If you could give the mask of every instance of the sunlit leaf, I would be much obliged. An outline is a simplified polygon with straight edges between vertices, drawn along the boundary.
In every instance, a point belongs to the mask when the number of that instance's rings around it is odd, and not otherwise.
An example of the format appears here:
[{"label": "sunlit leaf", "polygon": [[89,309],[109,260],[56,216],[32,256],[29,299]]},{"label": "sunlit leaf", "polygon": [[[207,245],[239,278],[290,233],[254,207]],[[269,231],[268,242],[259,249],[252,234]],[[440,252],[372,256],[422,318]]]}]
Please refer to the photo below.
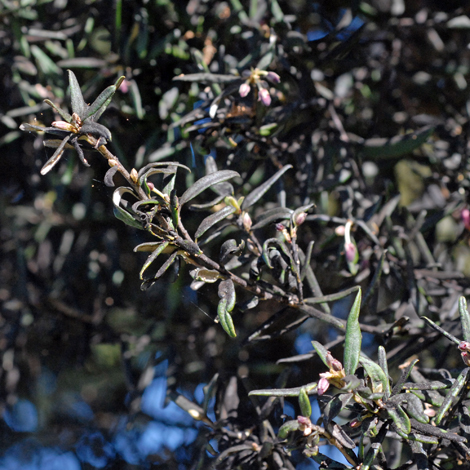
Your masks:
[{"label": "sunlit leaf", "polygon": [[237,172],[230,170],[222,170],[205,176],[198,180],[188,189],[187,189],[179,199],[181,206],[186,203],[190,200],[197,196],[205,190],[214,185],[219,183],[240,176]]},{"label": "sunlit leaf", "polygon": [[359,323],[359,318],[361,302],[361,290],[359,290],[357,294],[353,305],[349,313],[346,329],[345,338],[344,356],[343,363],[346,375],[351,375],[355,373],[359,360],[361,346],[362,336]]},{"label": "sunlit leaf", "polygon": [[199,238],[208,230],[213,226],[222,220],[223,220],[235,212],[236,209],[230,206],[227,206],[212,214],[204,219],[198,227],[194,236],[196,240]]},{"label": "sunlit leaf", "polygon": [[277,172],[270,178],[262,184],[249,193],[245,198],[242,204],[241,209],[246,210],[258,201],[271,187],[285,172],[292,168],[292,165],[285,165],[282,169]]}]

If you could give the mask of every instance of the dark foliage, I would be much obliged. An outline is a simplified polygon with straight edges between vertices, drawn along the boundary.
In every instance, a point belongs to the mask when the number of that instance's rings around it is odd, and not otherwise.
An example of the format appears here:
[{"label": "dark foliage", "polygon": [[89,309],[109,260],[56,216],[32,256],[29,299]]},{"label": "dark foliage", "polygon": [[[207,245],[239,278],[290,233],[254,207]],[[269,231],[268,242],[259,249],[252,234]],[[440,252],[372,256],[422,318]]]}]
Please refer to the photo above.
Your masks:
[{"label": "dark foliage", "polygon": [[[454,468],[470,459],[469,390],[470,319],[465,298],[470,295],[469,125],[470,9],[459,2],[408,1],[316,2],[269,0],[112,2],[34,1],[21,3],[4,0],[0,12],[2,99],[0,112],[2,159],[0,292],[2,441],[1,468],[87,468],[151,468],[283,469],[306,468],[416,469]],[[43,132],[60,138],[44,140]]]}]

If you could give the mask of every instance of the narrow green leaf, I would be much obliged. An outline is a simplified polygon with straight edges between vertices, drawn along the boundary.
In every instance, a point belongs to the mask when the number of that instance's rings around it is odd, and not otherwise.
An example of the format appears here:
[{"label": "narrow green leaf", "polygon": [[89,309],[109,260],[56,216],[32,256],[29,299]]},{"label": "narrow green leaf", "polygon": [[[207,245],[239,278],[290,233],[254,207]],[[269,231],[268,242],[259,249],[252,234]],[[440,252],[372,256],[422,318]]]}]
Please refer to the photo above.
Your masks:
[{"label": "narrow green leaf", "polygon": [[244,200],[241,207],[242,210],[246,210],[258,201],[269,189],[285,172],[293,167],[289,164],[290,165],[285,165],[282,169],[277,172],[270,178],[262,184],[249,193]]},{"label": "narrow green leaf", "polygon": [[385,348],[383,346],[379,346],[378,351],[378,363],[379,365],[383,371],[386,378],[387,378],[386,383],[386,387],[384,391],[385,395],[385,398],[388,399],[391,393],[389,380],[388,379],[389,375],[388,370],[388,363],[387,361]]},{"label": "narrow green leaf", "polygon": [[236,298],[236,293],[234,284],[231,279],[226,279],[228,280],[221,281],[218,288],[218,292],[219,298],[227,300],[226,311],[231,312],[235,306]]},{"label": "narrow green leaf", "polygon": [[217,311],[219,320],[221,325],[228,335],[232,337],[236,337],[236,332],[234,326],[233,321],[230,314],[227,310],[227,306],[228,302],[227,299],[221,299],[219,302]]},{"label": "narrow green leaf", "polygon": [[162,242],[149,256],[143,266],[140,272],[140,279],[143,280],[143,275],[144,273],[147,269],[157,258],[167,247],[170,244],[167,242]]},{"label": "narrow green leaf", "polygon": [[286,422],[280,427],[280,428],[278,432],[278,438],[281,439],[286,439],[289,434],[290,433],[298,430],[300,425],[298,421],[296,420],[291,420]]},{"label": "narrow green leaf", "polygon": [[189,188],[182,195],[179,200],[181,206],[201,193],[205,190],[214,185],[228,180],[240,176],[237,172],[230,170],[222,170],[205,176],[198,180]]},{"label": "narrow green leaf", "polygon": [[197,229],[194,236],[195,240],[199,239],[203,234],[213,226],[219,222],[223,220],[235,212],[237,210],[231,206],[226,206],[220,210],[210,215],[203,220]]},{"label": "narrow green leaf", "polygon": [[302,387],[299,393],[299,398],[298,396],[299,404],[302,416],[309,418],[311,417],[312,411],[310,400],[307,393],[305,388],[303,387]]},{"label": "narrow green leaf", "polygon": [[72,120],[72,119],[71,115],[57,106],[50,100],[49,99],[45,99],[44,102],[54,109],[65,121],[70,123]]},{"label": "narrow green leaf", "polygon": [[389,380],[380,366],[380,365],[371,360],[361,353],[360,356],[359,361],[364,368],[367,374],[370,378],[372,382],[373,386],[373,393],[382,393],[390,395],[390,389]]},{"label": "narrow green leaf", "polygon": [[84,100],[78,81],[74,73],[70,70],[68,70],[71,99],[72,112],[78,114],[79,117],[83,119],[87,112],[88,106]]},{"label": "narrow green leaf", "polygon": [[387,408],[387,412],[389,416],[393,421],[398,431],[406,435],[408,435],[411,431],[411,424],[410,420],[408,416],[400,405],[396,405],[398,406]]},{"label": "narrow green leaf", "polygon": [[459,312],[460,314],[463,333],[464,340],[467,342],[470,342],[470,316],[467,307],[467,302],[464,296],[459,297]]},{"label": "narrow green leaf", "polygon": [[312,345],[320,358],[327,368],[329,368],[329,366],[327,360],[327,356],[328,350],[320,343],[316,341],[312,341]]},{"label": "narrow green leaf", "polygon": [[390,139],[380,138],[369,139],[364,142],[362,149],[362,151],[365,157],[375,159],[380,159],[395,158],[410,153],[424,144],[434,131],[434,127],[426,127],[417,131],[401,136],[397,136]]},{"label": "narrow green leaf", "polygon": [[447,394],[445,398],[434,419],[434,424],[439,425],[444,417],[444,416],[449,410],[457,401],[460,393],[464,387],[467,381],[467,377],[469,374],[470,368],[465,368],[459,375],[455,380]]},{"label": "narrow green leaf", "polygon": [[65,149],[65,146],[72,136],[72,134],[69,134],[69,135],[65,137],[59,145],[56,150],[52,156],[44,165],[41,169],[40,171],[41,175],[45,175],[46,174],[57,164],[61,157]]},{"label": "narrow green leaf", "polygon": [[87,109],[84,115],[80,116],[83,120],[87,119],[91,117],[93,121],[97,121],[104,111],[111,100],[116,90],[115,85],[108,86],[104,91],[103,90],[100,94],[95,100]]},{"label": "narrow green leaf", "polygon": [[301,389],[304,389],[308,395],[312,395],[316,393],[317,382],[313,382],[305,385],[301,387],[290,388],[276,389],[268,389],[254,390],[249,392],[249,395],[265,396],[288,397],[298,397]]},{"label": "narrow green leaf", "polygon": [[216,83],[216,84],[231,83],[241,81],[240,77],[232,75],[227,75],[208,73],[195,73],[193,74],[182,74],[173,78],[174,81],[179,81],[194,82],[211,84]]},{"label": "narrow green leaf", "polygon": [[425,424],[429,422],[429,417],[425,413],[424,407],[422,401],[415,395],[411,393],[406,393],[406,407],[407,413],[413,418],[420,422]]},{"label": "narrow green leaf", "polygon": [[346,327],[345,338],[344,356],[343,363],[346,375],[352,375],[355,373],[359,360],[361,348],[362,335],[359,324],[359,318],[361,302],[361,291],[359,288],[356,298],[349,314]]},{"label": "narrow green leaf", "polygon": [[156,250],[161,244],[163,242],[145,242],[147,243],[143,243],[136,246],[133,251],[136,252],[152,252]]},{"label": "narrow green leaf", "polygon": [[134,192],[130,188],[124,187],[120,187],[114,191],[113,195],[114,213],[115,217],[127,224],[135,228],[143,229],[142,224],[134,218],[132,214],[120,206],[123,193],[129,193],[135,196]]},{"label": "narrow green leaf", "polygon": [[254,230],[261,228],[274,222],[280,220],[289,220],[292,213],[293,213],[292,209],[285,208],[281,207],[276,207],[266,211],[261,214],[256,220],[258,221],[253,225],[251,229]]}]

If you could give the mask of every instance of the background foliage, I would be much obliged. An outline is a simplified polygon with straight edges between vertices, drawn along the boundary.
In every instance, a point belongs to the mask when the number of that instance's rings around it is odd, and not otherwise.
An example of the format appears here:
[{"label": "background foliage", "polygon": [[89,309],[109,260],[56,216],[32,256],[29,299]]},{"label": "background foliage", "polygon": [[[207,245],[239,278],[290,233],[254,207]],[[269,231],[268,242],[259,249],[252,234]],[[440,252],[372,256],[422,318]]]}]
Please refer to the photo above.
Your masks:
[{"label": "background foliage", "polygon": [[[109,165],[97,152],[85,152],[91,168],[83,167],[71,149],[44,178],[38,172],[52,152],[42,146],[43,137],[18,131],[21,122],[49,125],[56,118],[43,99],[69,109],[67,69],[74,70],[88,103],[123,74],[126,78],[100,122],[112,130],[111,150],[129,170],[166,159],[190,166],[192,173],[178,172],[177,191],[179,195],[205,174],[207,162],[240,173],[232,182],[236,197],[246,196],[286,165],[292,165],[247,212],[255,226],[270,209],[312,206],[297,233],[297,244],[305,255],[311,240],[314,244],[303,296],[318,297],[361,286],[364,297],[360,317],[363,351],[375,360],[378,344],[386,348],[390,375],[397,382],[401,363],[418,356],[421,373],[430,376],[445,367],[453,378],[462,368],[458,350],[425,325],[423,314],[461,338],[458,299],[470,293],[469,201],[468,86],[470,59],[470,11],[459,2],[422,1],[317,2],[239,1],[137,1],[0,1],[1,152],[0,233],[1,367],[1,468],[71,468],[192,468],[211,465],[221,468],[282,468],[271,452],[264,460],[260,412],[265,402],[248,398],[249,391],[280,386],[292,388],[316,381],[325,368],[310,344],[314,339],[341,359],[344,336],[331,325],[274,300],[262,301],[254,309],[232,312],[238,338],[232,340],[215,320],[219,295],[213,285],[190,289],[192,280],[184,264],[175,283],[167,274],[151,288],[141,291],[139,273],[147,255],[133,252],[134,246],[151,240],[147,233],[127,226],[113,216],[112,190],[102,182]],[[207,403],[210,419],[223,421],[225,427],[213,429],[193,419],[164,396],[203,403],[203,386],[212,382],[214,399]],[[279,75],[281,81],[260,83],[272,97],[269,107],[257,99],[257,83],[244,98],[238,93],[246,71],[256,67]],[[233,218],[233,228],[203,246],[205,254],[215,259],[224,240],[250,241],[249,230]],[[274,428],[303,412],[296,397],[276,401],[269,419]],[[345,320],[354,300],[354,295],[319,307],[322,314]],[[316,468],[298,444],[289,458],[283,447],[276,447],[284,465]],[[391,444],[386,453],[389,468],[406,467],[413,450],[405,446],[398,454]],[[265,267],[265,283],[298,295],[298,288]],[[187,231],[193,234],[209,212],[183,211]],[[271,219],[254,232],[260,241],[281,236]],[[350,219],[357,257],[346,259],[344,229]],[[213,200],[216,194],[207,190],[194,201],[200,204]],[[252,446],[235,451],[222,455],[223,451],[238,444]],[[237,289],[239,304],[252,298]],[[214,457],[204,447],[211,438]],[[461,454],[448,455],[452,464]]]}]

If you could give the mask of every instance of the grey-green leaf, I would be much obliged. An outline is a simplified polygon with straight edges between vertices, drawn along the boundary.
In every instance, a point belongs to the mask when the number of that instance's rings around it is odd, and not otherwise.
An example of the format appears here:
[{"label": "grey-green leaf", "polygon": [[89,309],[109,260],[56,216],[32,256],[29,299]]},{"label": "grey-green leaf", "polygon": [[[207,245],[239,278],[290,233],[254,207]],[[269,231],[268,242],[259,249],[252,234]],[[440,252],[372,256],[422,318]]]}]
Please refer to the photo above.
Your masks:
[{"label": "grey-green leaf", "polygon": [[303,386],[300,391],[298,399],[299,399],[299,404],[302,416],[309,418],[311,417],[312,411],[311,404],[306,390]]},{"label": "grey-green leaf", "polygon": [[467,307],[467,302],[464,296],[459,297],[459,310],[461,321],[463,333],[464,340],[467,342],[470,342],[470,316]]},{"label": "grey-green leaf", "polygon": [[360,362],[366,371],[368,376],[371,378],[373,385],[373,392],[383,392],[386,396],[390,396],[390,387],[388,379],[384,373],[380,365],[371,360],[364,355],[360,354],[359,362]]},{"label": "grey-green leaf", "polygon": [[214,185],[228,180],[240,175],[236,172],[231,170],[222,170],[210,174],[203,177],[195,182],[191,187],[187,189],[179,199],[180,205],[181,206],[189,201],[201,193],[205,190]]},{"label": "grey-green leaf", "polygon": [[74,73],[70,70],[68,70],[69,80],[71,99],[72,112],[78,114],[80,118],[83,118],[87,112],[88,106],[84,100],[78,81]]},{"label": "grey-green leaf", "polygon": [[329,366],[327,360],[327,356],[328,350],[320,343],[316,341],[312,341],[312,345],[320,358],[325,365],[329,368]]},{"label": "grey-green leaf", "polygon": [[359,318],[361,302],[361,290],[359,290],[356,296],[356,298],[349,314],[346,327],[345,339],[344,356],[343,363],[346,375],[352,375],[355,373],[359,360],[361,346],[362,336],[359,323]]},{"label": "grey-green leaf", "polygon": [[[170,244],[167,242],[163,242],[157,246],[151,254],[147,259],[142,268],[140,272],[140,279],[143,280],[143,275],[146,270],[157,258],[167,247]],[[134,250],[136,251],[137,246]]]},{"label": "grey-green leaf", "polygon": [[269,189],[286,171],[292,168],[292,165],[288,164],[290,165],[285,165],[282,169],[277,172],[270,178],[262,184],[249,193],[244,200],[241,207],[242,210],[246,210],[258,201]]},{"label": "grey-green leaf", "polygon": [[409,418],[401,406],[397,405],[396,407],[391,407],[387,409],[388,414],[393,421],[397,429],[398,430],[407,435],[411,432],[411,423]]},{"label": "grey-green leaf", "polygon": [[222,209],[210,215],[203,220],[197,229],[194,237],[196,240],[202,236],[206,231],[219,222],[223,220],[235,212],[237,210],[231,206],[227,206]]},{"label": "grey-green leaf", "polygon": [[87,109],[86,114],[82,119],[86,119],[90,117],[95,121],[97,121],[103,113],[111,101],[116,91],[119,87],[125,77],[121,76],[117,81],[115,85],[111,85],[104,90]]}]

